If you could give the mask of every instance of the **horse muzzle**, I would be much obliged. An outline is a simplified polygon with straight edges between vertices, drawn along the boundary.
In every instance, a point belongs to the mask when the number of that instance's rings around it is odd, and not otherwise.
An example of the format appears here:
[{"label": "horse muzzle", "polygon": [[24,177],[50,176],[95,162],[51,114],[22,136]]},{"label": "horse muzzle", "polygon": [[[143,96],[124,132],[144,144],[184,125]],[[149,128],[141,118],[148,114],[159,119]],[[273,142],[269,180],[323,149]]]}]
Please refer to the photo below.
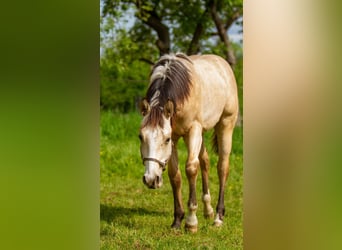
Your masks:
[{"label": "horse muzzle", "polygon": [[150,178],[146,175],[144,175],[143,178],[143,182],[148,188],[152,189],[156,189],[161,187],[162,185],[162,178],[161,176],[157,176],[154,178]]}]

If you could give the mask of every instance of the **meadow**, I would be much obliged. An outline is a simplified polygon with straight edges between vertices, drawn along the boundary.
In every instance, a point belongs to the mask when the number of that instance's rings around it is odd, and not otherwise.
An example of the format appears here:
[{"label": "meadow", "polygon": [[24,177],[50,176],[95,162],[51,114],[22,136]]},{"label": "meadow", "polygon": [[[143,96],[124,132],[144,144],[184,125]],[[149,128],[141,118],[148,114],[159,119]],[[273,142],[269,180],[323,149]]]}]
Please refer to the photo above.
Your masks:
[{"label": "meadow", "polygon": [[[203,216],[203,205],[200,199],[201,195],[201,180],[200,173],[197,179],[197,186],[198,208],[197,212],[198,222],[198,232],[193,234],[186,232],[184,228],[184,219],[180,230],[170,229],[173,218],[173,199],[171,187],[168,180],[167,171],[163,173],[164,185],[159,189],[153,190],[146,188],[141,180],[145,170],[140,158],[138,133],[141,117],[138,113],[121,114],[109,111],[101,111],[100,138],[100,193],[100,246],[102,250],[111,249],[243,249],[242,209],[243,203],[243,166],[242,127],[235,127],[233,142],[233,148],[230,158],[230,171],[225,194],[225,202],[226,212],[223,225],[220,229],[213,226],[213,219],[206,220]],[[210,130],[205,136],[205,140],[208,150],[211,164],[209,182],[213,208],[215,209],[218,195],[218,180],[216,170],[217,157],[212,151],[210,145]],[[183,203],[187,214],[188,185],[184,169],[186,157],[186,149],[182,140],[178,142],[179,166],[182,172],[182,185]]]}]

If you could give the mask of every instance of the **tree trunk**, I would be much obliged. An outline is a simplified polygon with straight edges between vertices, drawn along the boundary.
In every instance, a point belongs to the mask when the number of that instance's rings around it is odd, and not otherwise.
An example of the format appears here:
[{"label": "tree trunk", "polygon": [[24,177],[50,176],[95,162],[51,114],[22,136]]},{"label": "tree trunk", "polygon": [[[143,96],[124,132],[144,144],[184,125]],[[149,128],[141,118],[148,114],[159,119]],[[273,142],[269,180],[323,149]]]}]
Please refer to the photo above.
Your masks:
[{"label": "tree trunk", "polygon": [[211,15],[216,27],[219,36],[221,41],[223,42],[226,48],[225,55],[226,59],[231,66],[234,67],[236,63],[236,58],[233,50],[231,46],[227,32],[227,31],[229,27],[225,27],[224,23],[220,18],[217,12],[217,7],[216,2],[217,1],[213,0],[209,2],[210,11]]},{"label": "tree trunk", "polygon": [[154,10],[149,11],[143,8],[142,9],[142,4],[140,1],[136,1],[135,3],[141,14],[138,18],[144,23],[157,32],[158,38],[156,42],[156,46],[158,47],[160,55],[161,56],[170,52],[170,39],[169,28],[165,25],[162,23],[161,19]]},{"label": "tree trunk", "polygon": [[158,41],[157,39],[156,44],[159,50],[160,56],[161,56],[170,52],[170,39],[169,28],[161,22],[161,20],[156,16],[151,14],[147,20],[143,22],[145,23],[157,32],[158,37]]},{"label": "tree trunk", "polygon": [[205,9],[205,10],[198,21],[197,25],[196,26],[195,31],[193,35],[193,37],[188,48],[187,53],[189,55],[197,54],[200,50],[200,44],[199,46],[201,36],[202,36],[204,31],[204,27],[202,23],[204,22],[206,17],[208,13],[208,8]]}]

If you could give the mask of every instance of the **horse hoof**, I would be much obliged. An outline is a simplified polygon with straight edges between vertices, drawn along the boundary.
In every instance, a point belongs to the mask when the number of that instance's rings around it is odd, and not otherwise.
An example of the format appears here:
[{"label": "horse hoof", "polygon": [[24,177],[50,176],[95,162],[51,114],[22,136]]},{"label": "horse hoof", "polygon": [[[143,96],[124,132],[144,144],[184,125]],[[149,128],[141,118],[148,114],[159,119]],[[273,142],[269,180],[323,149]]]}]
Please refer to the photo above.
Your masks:
[{"label": "horse hoof", "polygon": [[223,221],[219,219],[216,219],[214,222],[214,226],[217,227],[221,227],[223,225]]},{"label": "horse hoof", "polygon": [[185,224],[185,230],[188,232],[192,233],[196,233],[197,231],[197,225],[191,225]]},{"label": "horse hoof", "polygon": [[181,224],[179,223],[173,223],[171,226],[172,229],[176,229],[177,230],[181,229]]},{"label": "horse hoof", "polygon": [[213,212],[209,214],[204,214],[204,218],[207,219],[213,219],[214,217],[214,212]]}]

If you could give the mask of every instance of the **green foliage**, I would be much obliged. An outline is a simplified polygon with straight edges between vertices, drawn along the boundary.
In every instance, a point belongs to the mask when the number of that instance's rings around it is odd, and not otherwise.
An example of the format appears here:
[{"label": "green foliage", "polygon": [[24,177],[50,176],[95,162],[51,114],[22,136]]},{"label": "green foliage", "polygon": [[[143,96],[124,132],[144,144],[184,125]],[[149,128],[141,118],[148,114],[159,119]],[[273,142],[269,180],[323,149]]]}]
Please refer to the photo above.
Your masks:
[{"label": "green foliage", "polygon": [[101,32],[107,36],[101,36],[100,80],[100,104],[102,109],[107,109],[116,110],[122,112],[127,112],[135,110],[137,101],[144,95],[148,84],[148,79],[150,67],[147,63],[142,61],[142,58],[148,58],[144,53],[155,53],[157,56],[157,49],[146,43],[143,45],[135,32],[139,32],[146,33],[146,28],[137,31],[133,30],[129,33],[124,29],[114,25],[116,19],[102,19]]},{"label": "green foliage", "polygon": [[129,38],[127,32],[124,30],[120,30],[116,32],[120,38],[116,40],[112,47],[109,47],[104,50],[100,62],[100,75],[101,79],[100,86],[100,93],[101,97],[100,102],[102,108],[116,110],[123,112],[128,112],[134,110],[136,105],[136,101],[143,95],[148,83],[149,66],[145,63],[138,60],[133,56],[140,54],[137,52],[138,48],[136,43]]},{"label": "green foliage", "polygon": [[[116,65],[108,65],[109,69],[105,67],[101,68],[101,82],[100,89],[101,101],[100,99],[101,108],[108,109],[116,110],[122,112],[127,112],[135,110],[136,104],[140,97],[144,96],[145,90],[147,88],[149,67],[144,63],[137,61],[133,61],[129,68],[124,64],[120,69],[120,64]],[[113,71],[110,70],[112,66]]]},{"label": "green foliage", "polygon": [[235,49],[237,57],[237,62],[234,68],[234,74],[236,79],[238,91],[239,105],[239,109],[241,117],[243,114],[243,63],[242,48],[238,45],[232,44],[237,47]]},{"label": "green foliage", "polygon": [[[101,174],[100,178],[101,182],[100,206],[101,214],[100,219],[101,249],[242,249],[243,245],[242,210],[242,199],[243,167],[242,127],[237,127],[234,132],[232,153],[230,158],[231,164],[225,195],[226,214],[224,220],[223,228],[216,228],[212,226],[213,221],[204,219],[203,214],[203,206],[199,198],[197,215],[199,223],[199,228],[196,234],[185,233],[184,227],[180,230],[172,230],[170,226],[173,218],[173,201],[172,190],[166,172],[163,174],[164,184],[161,189],[155,190],[147,189],[143,184],[141,179],[144,172],[144,168],[140,158],[138,132],[141,116],[137,113],[122,114],[109,111],[101,111],[101,145],[100,158]],[[211,150],[209,145],[211,132],[206,134],[205,141],[208,148],[211,166],[210,173],[210,190],[212,197],[212,206],[215,207],[218,195],[218,180],[216,170],[217,157]],[[183,202],[185,209],[188,196],[188,184],[184,169],[186,157],[186,149],[182,139],[178,144],[180,166],[182,174],[183,184],[182,188]],[[197,189],[198,197],[201,197],[201,178],[198,176]]]}]

